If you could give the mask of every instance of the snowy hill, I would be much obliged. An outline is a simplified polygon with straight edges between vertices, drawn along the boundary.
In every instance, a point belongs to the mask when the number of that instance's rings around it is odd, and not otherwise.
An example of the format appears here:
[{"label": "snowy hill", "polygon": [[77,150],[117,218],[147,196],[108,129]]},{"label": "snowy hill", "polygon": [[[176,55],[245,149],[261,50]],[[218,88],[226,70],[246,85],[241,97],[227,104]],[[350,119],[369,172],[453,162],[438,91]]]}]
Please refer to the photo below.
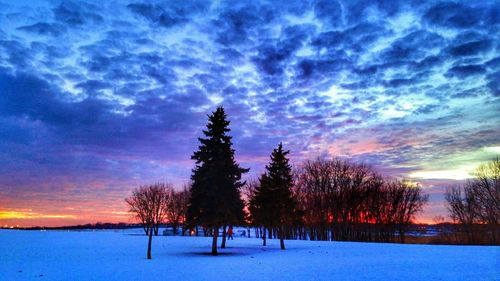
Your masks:
[{"label": "snowy hill", "polygon": [[287,250],[281,251],[277,240],[268,240],[268,247],[261,247],[261,239],[236,237],[228,242],[228,248],[221,250],[221,254],[216,257],[208,255],[212,238],[159,236],[153,238],[153,260],[145,260],[147,239],[137,230],[103,231],[34,231],[0,230],[0,280],[212,280],[229,280],[233,281],[250,280],[432,280],[500,280],[499,261],[500,247],[415,245],[339,242],[286,241]]}]

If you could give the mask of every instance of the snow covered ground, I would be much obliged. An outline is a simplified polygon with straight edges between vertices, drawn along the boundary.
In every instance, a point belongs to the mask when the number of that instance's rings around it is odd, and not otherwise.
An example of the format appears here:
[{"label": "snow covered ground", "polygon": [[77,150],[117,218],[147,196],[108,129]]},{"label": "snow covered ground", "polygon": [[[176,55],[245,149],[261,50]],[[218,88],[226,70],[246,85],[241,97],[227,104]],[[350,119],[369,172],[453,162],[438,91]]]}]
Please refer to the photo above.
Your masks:
[{"label": "snow covered ground", "polygon": [[153,260],[145,259],[147,242],[147,238],[135,230],[85,232],[0,230],[0,280],[205,280],[223,280],[227,281],[248,280],[388,280],[500,280],[500,247],[411,245],[341,242],[286,241],[287,250],[281,251],[277,240],[270,240],[267,247],[262,247],[260,239],[235,237],[233,241],[228,241],[228,248],[220,251],[222,255],[215,257],[207,255],[210,249],[211,238],[199,237],[171,237],[159,236],[153,238]]}]

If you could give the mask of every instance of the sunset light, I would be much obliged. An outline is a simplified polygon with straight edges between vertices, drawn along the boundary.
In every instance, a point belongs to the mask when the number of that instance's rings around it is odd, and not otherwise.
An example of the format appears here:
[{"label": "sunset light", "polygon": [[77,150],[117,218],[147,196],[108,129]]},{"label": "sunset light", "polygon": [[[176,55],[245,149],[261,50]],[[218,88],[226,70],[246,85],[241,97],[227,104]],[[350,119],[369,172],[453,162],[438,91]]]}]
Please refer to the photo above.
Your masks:
[{"label": "sunset light", "polygon": [[[418,1],[382,0],[57,0],[0,0],[0,280],[435,280],[495,280],[491,258],[500,243],[500,0],[430,0]],[[480,245],[494,248],[412,247],[398,244]],[[207,256],[222,255],[218,261]]]},{"label": "sunset light", "polygon": [[[0,119],[4,132],[1,144],[0,207],[9,209],[30,208],[32,213],[10,213],[0,218],[46,219],[57,217],[62,224],[73,224],[72,220],[92,217],[94,212],[127,212],[121,198],[139,184],[169,180],[179,188],[188,181],[193,162],[189,158],[205,116],[217,105],[225,105],[236,125],[234,143],[243,166],[252,168],[247,178],[254,178],[262,171],[268,151],[281,140],[292,150],[291,159],[296,166],[305,158],[343,156],[373,165],[391,176],[418,179],[425,188],[428,180],[465,180],[476,166],[495,158],[500,152],[498,86],[498,29],[493,28],[489,4],[473,7],[485,15],[470,20],[470,27],[454,21],[467,5],[448,9],[426,3],[413,8],[401,2],[392,8],[376,4],[359,9],[350,1],[340,10],[329,6],[324,13],[313,6],[294,4],[278,13],[272,5],[256,3],[249,8],[221,3],[174,8],[188,13],[166,23],[159,20],[161,6],[133,3],[120,5],[104,4],[98,9],[85,2],[60,4],[42,1],[26,4],[9,1],[1,5],[0,55]],[[55,206],[65,201],[92,204],[91,212],[77,204],[75,212],[60,215]],[[447,211],[443,205],[436,214],[425,212],[418,218],[428,220]],[[440,187],[443,192],[448,183],[444,181]],[[443,200],[442,196],[434,195],[433,200]]]}]

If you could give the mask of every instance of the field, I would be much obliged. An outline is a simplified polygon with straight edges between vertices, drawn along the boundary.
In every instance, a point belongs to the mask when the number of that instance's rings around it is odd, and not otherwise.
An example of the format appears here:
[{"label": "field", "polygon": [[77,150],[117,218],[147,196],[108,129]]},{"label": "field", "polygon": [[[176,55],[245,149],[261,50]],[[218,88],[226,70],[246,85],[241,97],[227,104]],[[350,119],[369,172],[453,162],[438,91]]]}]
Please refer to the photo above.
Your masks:
[{"label": "field", "polygon": [[214,257],[207,254],[210,249],[210,238],[200,237],[183,237],[159,236],[153,238],[153,260],[145,259],[147,239],[139,230],[113,231],[36,231],[0,230],[0,280],[235,280],[430,280],[500,280],[500,247],[484,246],[458,246],[414,245],[338,242],[286,241],[287,248],[284,252],[280,250],[278,241],[270,240],[267,247],[261,247],[261,239],[236,237],[228,243],[228,248],[221,251],[220,256]]}]

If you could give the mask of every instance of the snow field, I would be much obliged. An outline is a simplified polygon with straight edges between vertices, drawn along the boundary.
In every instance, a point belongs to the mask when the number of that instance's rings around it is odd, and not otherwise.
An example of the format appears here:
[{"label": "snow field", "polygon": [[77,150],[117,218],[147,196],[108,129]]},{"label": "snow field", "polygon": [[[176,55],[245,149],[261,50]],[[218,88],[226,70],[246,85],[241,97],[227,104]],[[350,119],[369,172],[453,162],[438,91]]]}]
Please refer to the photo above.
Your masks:
[{"label": "snow field", "polygon": [[346,242],[300,241],[286,241],[287,250],[279,250],[279,240],[268,240],[268,246],[262,247],[260,239],[236,237],[228,241],[226,249],[220,249],[220,256],[209,256],[211,237],[185,237],[159,236],[153,238],[152,260],[146,260],[147,237],[136,230],[114,231],[36,231],[0,230],[0,280],[198,280],[225,280],[230,281],[253,280],[408,280],[500,280],[500,247],[488,246],[458,246],[412,245]]}]

